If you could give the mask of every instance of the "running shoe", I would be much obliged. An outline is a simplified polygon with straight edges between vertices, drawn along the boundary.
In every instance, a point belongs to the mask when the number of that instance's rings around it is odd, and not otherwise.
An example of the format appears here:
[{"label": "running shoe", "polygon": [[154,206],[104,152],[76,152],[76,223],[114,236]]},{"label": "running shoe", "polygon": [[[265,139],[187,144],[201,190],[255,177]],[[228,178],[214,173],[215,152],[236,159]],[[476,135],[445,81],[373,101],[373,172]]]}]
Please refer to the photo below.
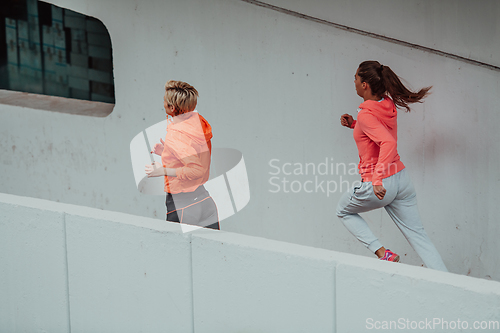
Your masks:
[{"label": "running shoe", "polygon": [[386,249],[385,252],[384,256],[381,258],[379,258],[380,260],[396,262],[399,262],[400,258],[400,256],[395,253],[394,253],[388,249]]}]

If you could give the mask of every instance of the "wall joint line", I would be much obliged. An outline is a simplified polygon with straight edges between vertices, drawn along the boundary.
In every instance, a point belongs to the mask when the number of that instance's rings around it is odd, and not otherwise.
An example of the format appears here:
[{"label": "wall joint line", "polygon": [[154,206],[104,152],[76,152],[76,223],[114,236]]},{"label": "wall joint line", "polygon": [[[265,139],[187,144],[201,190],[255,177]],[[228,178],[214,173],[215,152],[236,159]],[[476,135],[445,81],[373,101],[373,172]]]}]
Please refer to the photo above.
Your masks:
[{"label": "wall joint line", "polygon": [[336,23],[304,14],[295,11],[269,4],[256,0],[239,0],[241,1],[279,12],[296,17],[337,28],[346,31],[373,38],[415,49],[427,52],[441,56],[468,63],[477,66],[500,72],[500,67],[476,60],[471,59],[451,53],[435,49],[421,45],[408,42],[394,38],[355,28]]}]

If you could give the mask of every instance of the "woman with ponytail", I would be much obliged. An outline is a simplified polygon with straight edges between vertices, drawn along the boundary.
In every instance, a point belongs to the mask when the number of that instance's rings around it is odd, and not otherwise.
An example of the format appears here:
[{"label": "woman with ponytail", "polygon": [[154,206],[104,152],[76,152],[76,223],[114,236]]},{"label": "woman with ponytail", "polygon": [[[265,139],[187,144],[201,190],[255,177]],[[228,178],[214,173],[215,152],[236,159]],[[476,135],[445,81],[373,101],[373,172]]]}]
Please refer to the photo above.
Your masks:
[{"label": "woman with ponytail", "polygon": [[423,88],[417,92],[413,92],[403,85],[398,77],[390,68],[375,61],[365,61],[360,64],[355,75],[355,86],[357,94],[365,100],[358,108],[357,121],[349,114],[341,115],[341,125],[353,129],[353,135],[359,152],[360,160],[358,167],[362,180],[361,184],[342,196],[337,207],[337,215],[352,234],[382,260],[399,262],[400,256],[384,247],[371,231],[367,223],[359,214],[375,209],[384,207],[390,216],[428,268],[447,271],[441,257],[423,228],[418,210],[415,189],[397,151],[397,107],[403,108],[410,112],[409,104],[420,102],[429,94],[430,87]]}]

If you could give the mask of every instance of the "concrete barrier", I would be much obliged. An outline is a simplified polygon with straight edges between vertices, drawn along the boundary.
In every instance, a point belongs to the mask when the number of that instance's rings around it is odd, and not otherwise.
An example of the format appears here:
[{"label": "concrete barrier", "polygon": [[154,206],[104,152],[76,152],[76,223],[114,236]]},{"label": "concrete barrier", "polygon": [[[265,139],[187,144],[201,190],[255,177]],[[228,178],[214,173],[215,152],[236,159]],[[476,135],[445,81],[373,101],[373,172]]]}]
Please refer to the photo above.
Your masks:
[{"label": "concrete barrier", "polygon": [[464,332],[477,330],[498,331],[500,319],[500,283],[407,265],[383,262],[365,257],[221,231],[181,225],[154,219],[31,198],[0,194],[0,322],[0,332],[218,332],[346,332],[424,330],[450,332]]}]

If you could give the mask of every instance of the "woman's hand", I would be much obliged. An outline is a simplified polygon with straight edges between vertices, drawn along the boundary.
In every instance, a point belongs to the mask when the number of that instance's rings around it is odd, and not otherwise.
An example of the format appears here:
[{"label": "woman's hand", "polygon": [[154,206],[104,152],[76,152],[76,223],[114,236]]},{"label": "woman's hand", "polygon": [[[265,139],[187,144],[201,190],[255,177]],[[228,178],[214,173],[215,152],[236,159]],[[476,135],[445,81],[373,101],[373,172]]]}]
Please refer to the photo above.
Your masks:
[{"label": "woman's hand", "polygon": [[386,193],[386,189],[382,186],[384,185],[373,185],[373,190],[378,199],[381,200],[383,199]]},{"label": "woman's hand", "polygon": [[164,176],[164,169],[161,163],[155,162],[154,162],[150,165],[146,165],[145,167],[145,171],[149,179],[151,177],[155,177]]},{"label": "woman's hand", "polygon": [[348,114],[343,114],[340,119],[341,121],[341,125],[346,127],[351,128],[352,124],[354,120],[352,116]]},{"label": "woman's hand", "polygon": [[150,153],[154,153],[160,156],[161,156],[162,153],[164,148],[164,142],[160,137],[160,143],[155,144],[155,145],[152,152]]}]

